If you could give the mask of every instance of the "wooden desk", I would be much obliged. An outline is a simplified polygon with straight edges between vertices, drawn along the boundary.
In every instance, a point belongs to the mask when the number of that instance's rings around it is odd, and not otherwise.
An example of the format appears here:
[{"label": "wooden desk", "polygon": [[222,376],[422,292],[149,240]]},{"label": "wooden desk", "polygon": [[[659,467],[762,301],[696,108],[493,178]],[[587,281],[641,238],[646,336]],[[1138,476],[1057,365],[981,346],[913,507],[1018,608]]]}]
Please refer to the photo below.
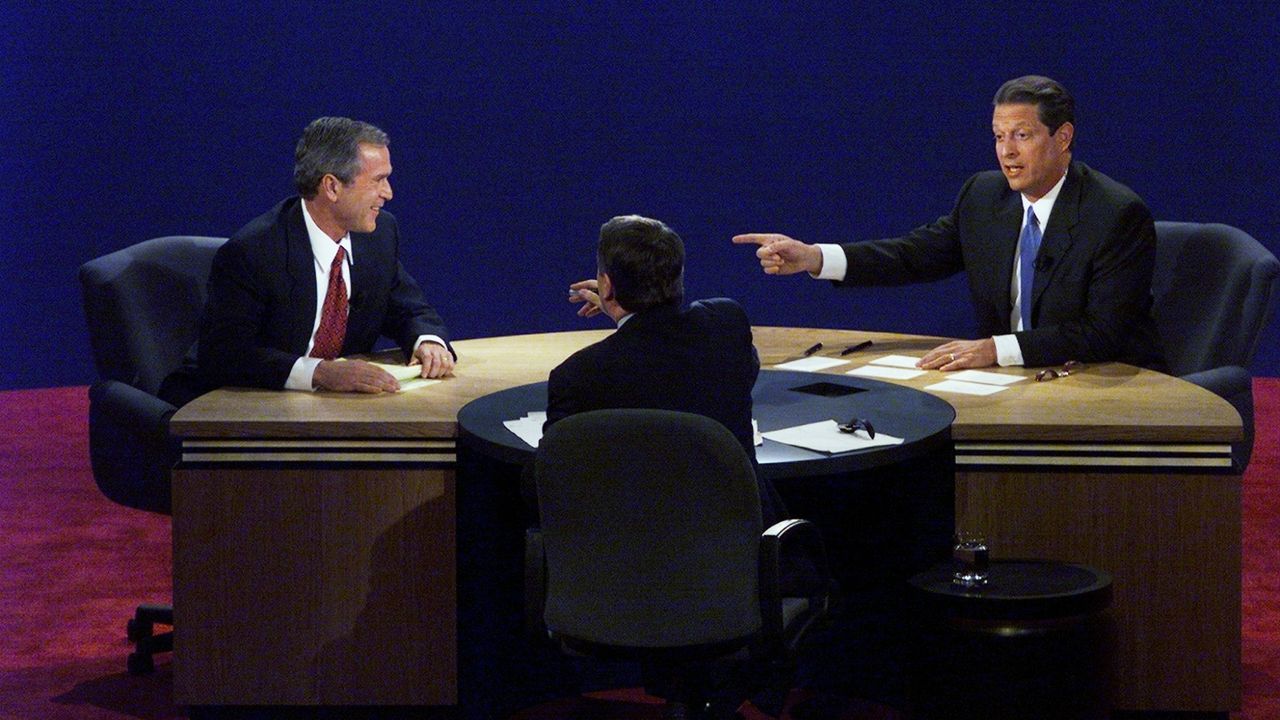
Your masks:
[{"label": "wooden desk", "polygon": [[[181,704],[450,704],[457,700],[454,516],[456,415],[463,404],[491,392],[545,379],[549,370],[574,351],[605,336],[606,330],[460,341],[457,378],[398,396],[367,397],[224,389],[198,399],[175,414],[172,432],[184,438],[184,460],[174,478],[175,700]],[[1241,437],[1240,418],[1225,400],[1179,379],[1119,364],[1100,364],[1049,383],[1022,382],[990,397],[939,394],[956,408],[957,524],[985,532],[997,558],[1031,557],[1082,563],[1105,569],[1114,577],[1119,709],[1228,711],[1240,703],[1240,477],[1230,469],[1229,443]],[[880,333],[762,327],[754,335],[765,366],[793,358],[819,340],[829,354],[868,337],[876,342],[835,373],[886,353],[919,355],[942,340]],[[900,384],[920,388],[940,378],[937,372]],[[1033,375],[1033,370],[999,369],[1010,374]]]}]

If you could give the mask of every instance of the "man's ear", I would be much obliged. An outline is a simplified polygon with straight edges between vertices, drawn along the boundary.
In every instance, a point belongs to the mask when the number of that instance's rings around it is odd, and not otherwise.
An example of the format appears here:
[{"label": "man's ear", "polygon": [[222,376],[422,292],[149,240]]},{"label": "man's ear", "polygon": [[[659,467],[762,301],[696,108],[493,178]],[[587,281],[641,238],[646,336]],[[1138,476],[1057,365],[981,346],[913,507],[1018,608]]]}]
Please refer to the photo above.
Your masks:
[{"label": "man's ear", "polygon": [[1064,122],[1057,130],[1054,135],[1060,146],[1061,151],[1065,152],[1070,147],[1074,134],[1074,127],[1072,123],[1068,122]]},{"label": "man's ear", "polygon": [[615,297],[613,284],[611,279],[607,273],[600,273],[598,279],[598,294],[602,302],[607,301],[614,301]]},{"label": "man's ear", "polygon": [[320,181],[320,192],[331,202],[337,201],[339,186],[342,182],[335,176],[331,174],[325,174]]}]

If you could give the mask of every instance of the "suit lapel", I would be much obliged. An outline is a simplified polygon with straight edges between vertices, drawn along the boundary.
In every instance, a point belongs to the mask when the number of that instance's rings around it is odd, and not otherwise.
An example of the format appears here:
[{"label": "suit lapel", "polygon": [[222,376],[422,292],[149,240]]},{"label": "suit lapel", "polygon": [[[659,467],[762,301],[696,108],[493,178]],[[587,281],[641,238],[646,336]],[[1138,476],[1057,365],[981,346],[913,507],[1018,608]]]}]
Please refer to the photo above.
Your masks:
[{"label": "suit lapel", "polygon": [[993,214],[991,247],[997,248],[996,253],[995,274],[989,279],[995,286],[991,291],[990,297],[1002,299],[1002,318],[1009,318],[1012,313],[1011,281],[1014,257],[1018,246],[1022,215],[1021,194],[1008,189],[1006,184],[1004,192],[999,195],[993,208]]},{"label": "suit lapel", "polygon": [[287,210],[284,221],[286,240],[286,266],[290,285],[288,295],[291,299],[292,308],[290,314],[292,319],[289,329],[291,343],[300,354],[305,352],[310,340],[315,321],[317,309],[315,261],[302,212],[300,197],[295,205]]},{"label": "suit lapel", "polygon": [[1073,231],[1078,221],[1082,184],[1082,172],[1078,164],[1072,162],[1059,195],[1054,204],[1051,215],[1043,236],[1037,258],[1042,266],[1048,264],[1044,269],[1036,269],[1032,291],[1033,308],[1038,302],[1053,276],[1065,263],[1063,262],[1073,241]]}]

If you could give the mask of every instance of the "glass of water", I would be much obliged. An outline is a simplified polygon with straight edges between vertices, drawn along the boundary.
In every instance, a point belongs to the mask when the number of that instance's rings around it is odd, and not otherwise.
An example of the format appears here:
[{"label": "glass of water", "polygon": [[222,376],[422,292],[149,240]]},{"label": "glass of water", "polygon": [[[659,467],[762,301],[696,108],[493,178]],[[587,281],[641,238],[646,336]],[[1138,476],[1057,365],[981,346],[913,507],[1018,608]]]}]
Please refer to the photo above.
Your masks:
[{"label": "glass of water", "polygon": [[989,552],[985,537],[980,533],[969,531],[956,532],[953,553],[953,557],[961,563],[960,567],[953,575],[953,583],[965,587],[978,587],[986,584],[988,580]]}]

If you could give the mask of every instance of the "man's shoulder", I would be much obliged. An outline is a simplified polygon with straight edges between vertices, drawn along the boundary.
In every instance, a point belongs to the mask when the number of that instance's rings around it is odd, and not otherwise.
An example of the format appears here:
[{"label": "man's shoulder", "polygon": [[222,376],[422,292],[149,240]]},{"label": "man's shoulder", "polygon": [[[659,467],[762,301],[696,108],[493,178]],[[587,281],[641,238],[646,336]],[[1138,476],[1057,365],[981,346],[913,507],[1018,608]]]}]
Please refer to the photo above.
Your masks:
[{"label": "man's shoulder", "polygon": [[746,312],[740,304],[731,298],[723,297],[717,297],[692,301],[685,312],[690,315],[716,322],[741,325],[749,327],[749,322]]},{"label": "man's shoulder", "polygon": [[302,223],[301,206],[301,198],[293,196],[278,203],[270,209],[251,220],[231,236],[230,242],[242,245],[251,245],[261,243],[275,237],[283,237],[290,222]]},{"label": "man's shoulder", "polygon": [[1128,186],[1082,163],[1077,162],[1072,164],[1071,172],[1079,174],[1082,192],[1082,201],[1093,200],[1098,200],[1115,207],[1126,207],[1136,205],[1146,207],[1141,197]]}]

